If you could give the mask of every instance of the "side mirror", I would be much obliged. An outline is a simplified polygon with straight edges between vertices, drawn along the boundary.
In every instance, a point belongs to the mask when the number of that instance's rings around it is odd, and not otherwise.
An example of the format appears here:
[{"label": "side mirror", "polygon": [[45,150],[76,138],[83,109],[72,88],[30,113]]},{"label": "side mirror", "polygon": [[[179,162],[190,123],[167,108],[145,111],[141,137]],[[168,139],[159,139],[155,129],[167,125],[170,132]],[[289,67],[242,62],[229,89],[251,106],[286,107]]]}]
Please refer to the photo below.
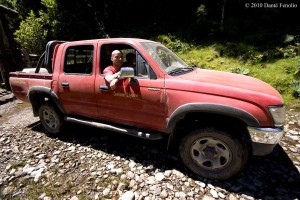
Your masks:
[{"label": "side mirror", "polygon": [[130,78],[135,76],[134,71],[135,70],[131,67],[122,67],[120,70],[120,78]]}]

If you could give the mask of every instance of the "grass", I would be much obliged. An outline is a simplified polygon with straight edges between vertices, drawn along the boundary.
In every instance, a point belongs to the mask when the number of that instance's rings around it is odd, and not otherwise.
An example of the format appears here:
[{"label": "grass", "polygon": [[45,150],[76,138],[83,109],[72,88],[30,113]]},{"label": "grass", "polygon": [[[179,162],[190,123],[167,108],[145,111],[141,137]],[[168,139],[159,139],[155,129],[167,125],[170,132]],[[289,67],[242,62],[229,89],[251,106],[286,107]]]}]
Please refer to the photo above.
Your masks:
[{"label": "grass", "polygon": [[14,169],[18,169],[20,167],[24,167],[26,163],[24,162],[26,161],[18,161],[20,162],[16,162],[12,163],[11,168]]},{"label": "grass", "polygon": [[[194,46],[188,51],[178,54],[188,65],[195,65],[201,68],[217,70],[230,72],[241,73],[257,78],[271,85],[279,91],[283,98],[287,107],[290,108],[300,110],[300,99],[292,95],[293,91],[290,84],[294,81],[299,81],[294,74],[300,66],[300,57],[296,55],[283,57],[281,58],[275,58],[274,54],[278,53],[279,50],[260,51],[256,48],[248,45],[238,44],[232,49],[228,48],[228,46],[219,44],[210,44],[203,46]],[[269,54],[273,53],[273,57]]]}]

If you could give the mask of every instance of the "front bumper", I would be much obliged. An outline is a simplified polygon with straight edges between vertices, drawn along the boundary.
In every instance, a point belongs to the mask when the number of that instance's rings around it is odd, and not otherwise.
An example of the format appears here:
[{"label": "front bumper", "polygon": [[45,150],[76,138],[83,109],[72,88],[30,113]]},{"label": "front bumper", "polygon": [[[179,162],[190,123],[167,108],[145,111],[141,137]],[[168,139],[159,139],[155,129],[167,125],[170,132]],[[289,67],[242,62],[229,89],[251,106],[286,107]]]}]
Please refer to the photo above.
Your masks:
[{"label": "front bumper", "polygon": [[274,147],[279,143],[283,136],[283,132],[282,128],[268,128],[252,127],[248,127],[249,134],[252,141],[253,153],[253,155],[264,155],[268,154],[272,152]]}]

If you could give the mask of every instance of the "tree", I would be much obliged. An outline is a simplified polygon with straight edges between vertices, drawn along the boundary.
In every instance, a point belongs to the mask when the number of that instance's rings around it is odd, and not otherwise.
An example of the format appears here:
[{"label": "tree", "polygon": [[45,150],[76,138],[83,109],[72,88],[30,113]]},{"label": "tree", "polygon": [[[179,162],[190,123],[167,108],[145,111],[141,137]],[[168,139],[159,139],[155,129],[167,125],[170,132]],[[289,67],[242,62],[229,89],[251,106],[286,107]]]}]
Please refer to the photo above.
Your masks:
[{"label": "tree", "polygon": [[15,34],[16,41],[20,43],[23,49],[25,49],[30,53],[40,53],[42,52],[44,48],[44,44],[46,40],[47,30],[44,29],[43,26],[41,18],[36,17],[33,11],[31,11],[29,15],[26,19],[26,20],[21,22],[19,30],[16,31]]},{"label": "tree", "polygon": [[51,38],[56,33],[57,29],[58,22],[56,18],[57,11],[56,0],[42,0],[41,3],[45,8],[45,10],[39,10],[37,15],[31,10],[25,20],[21,21],[19,29],[14,34],[17,41],[21,44],[22,48],[26,50],[30,53],[35,53],[39,54],[44,51],[44,47],[47,42],[47,38]]}]

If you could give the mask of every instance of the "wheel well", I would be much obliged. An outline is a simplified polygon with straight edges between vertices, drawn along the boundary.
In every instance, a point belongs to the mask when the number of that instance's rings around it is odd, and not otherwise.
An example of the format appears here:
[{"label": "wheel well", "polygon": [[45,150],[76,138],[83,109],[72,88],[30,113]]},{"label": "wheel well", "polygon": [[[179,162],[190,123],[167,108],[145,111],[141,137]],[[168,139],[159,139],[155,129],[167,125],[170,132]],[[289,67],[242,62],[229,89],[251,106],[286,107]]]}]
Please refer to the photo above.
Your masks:
[{"label": "wheel well", "polygon": [[233,136],[244,140],[251,153],[252,150],[250,137],[247,128],[247,124],[240,119],[231,116],[211,113],[201,113],[197,112],[195,113],[190,113],[186,114],[185,118],[180,120],[176,125],[170,138],[169,147],[171,145],[177,148],[179,145],[179,143],[185,135],[189,134],[193,130],[201,128],[213,128],[219,130],[227,131],[233,134]]},{"label": "wheel well", "polygon": [[41,92],[36,92],[30,95],[30,100],[32,107],[34,116],[38,116],[38,112],[41,105],[45,103],[46,101],[50,101],[51,100],[51,96],[49,94]]}]

